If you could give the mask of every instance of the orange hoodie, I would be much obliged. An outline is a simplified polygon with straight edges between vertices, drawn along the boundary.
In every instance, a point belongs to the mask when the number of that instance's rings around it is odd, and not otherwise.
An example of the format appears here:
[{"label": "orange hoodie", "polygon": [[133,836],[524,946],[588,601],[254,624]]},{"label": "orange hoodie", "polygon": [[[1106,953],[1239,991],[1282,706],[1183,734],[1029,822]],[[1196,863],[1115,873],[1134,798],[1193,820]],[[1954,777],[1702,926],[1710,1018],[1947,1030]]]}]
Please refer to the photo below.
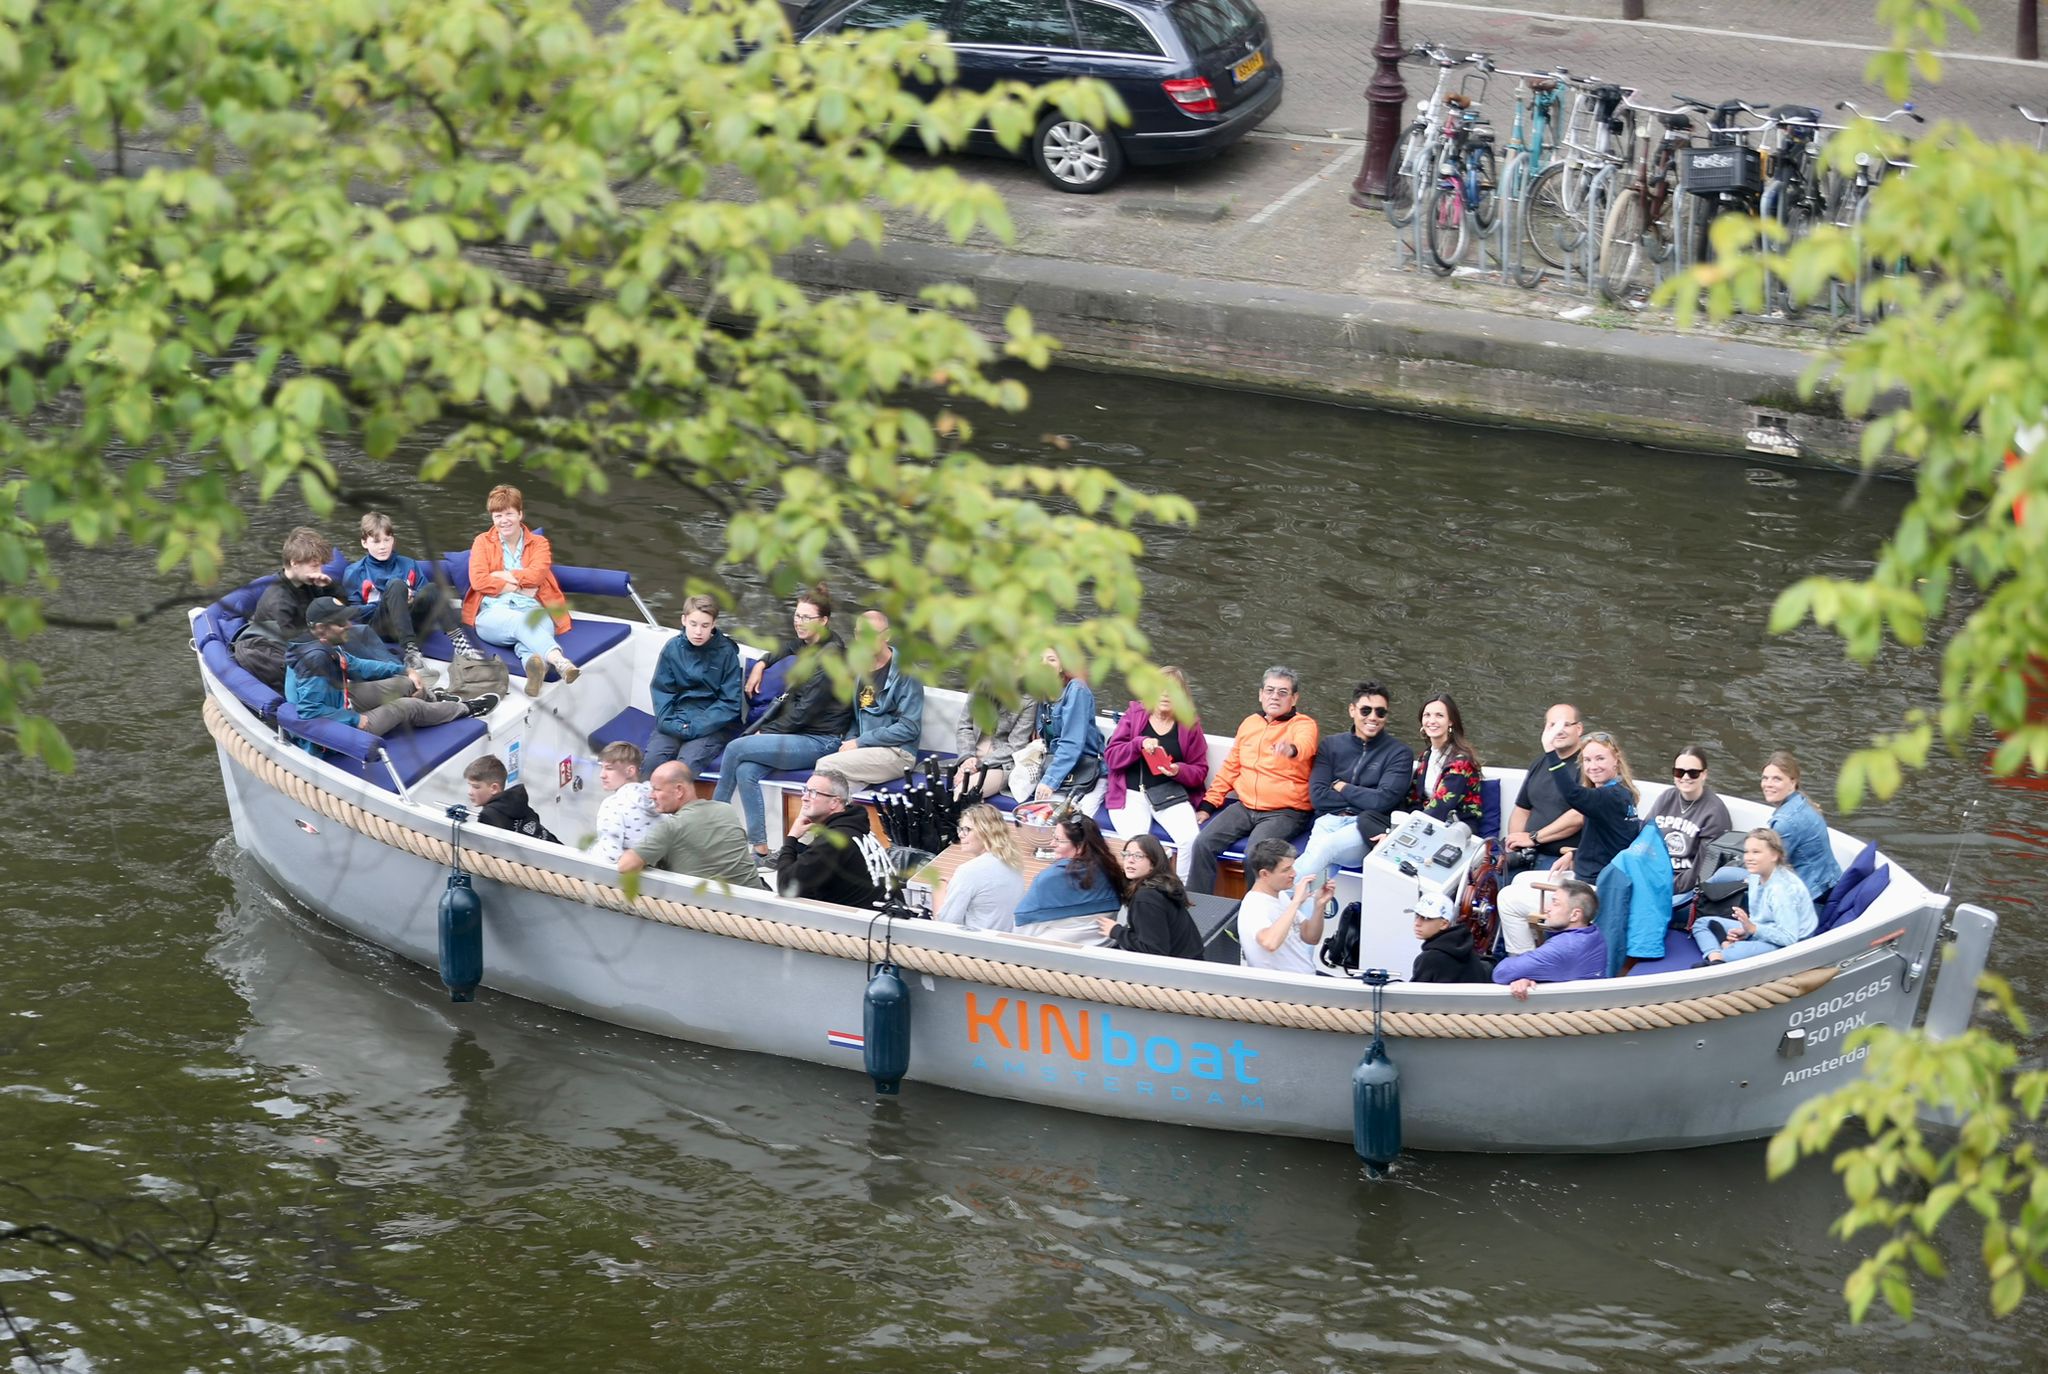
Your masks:
[{"label": "orange hoodie", "polygon": [[[1298,711],[1282,721],[1270,721],[1260,713],[1246,717],[1237,730],[1234,743],[1221,768],[1215,773],[1202,803],[1211,810],[1219,809],[1234,788],[1241,803],[1250,810],[1313,810],[1308,781],[1319,742],[1319,727],[1313,718]],[[1294,757],[1274,752],[1276,744],[1294,745]]]},{"label": "orange hoodie", "polygon": [[[521,526],[525,541],[521,568],[513,572],[519,588],[534,596],[541,606],[550,611],[557,635],[568,632],[572,623],[566,607],[566,599],[552,571],[551,546],[547,538]],[[470,586],[463,596],[462,621],[473,628],[484,594],[480,589],[489,574],[506,571],[502,543],[495,529],[485,529],[471,544],[469,569]]]}]

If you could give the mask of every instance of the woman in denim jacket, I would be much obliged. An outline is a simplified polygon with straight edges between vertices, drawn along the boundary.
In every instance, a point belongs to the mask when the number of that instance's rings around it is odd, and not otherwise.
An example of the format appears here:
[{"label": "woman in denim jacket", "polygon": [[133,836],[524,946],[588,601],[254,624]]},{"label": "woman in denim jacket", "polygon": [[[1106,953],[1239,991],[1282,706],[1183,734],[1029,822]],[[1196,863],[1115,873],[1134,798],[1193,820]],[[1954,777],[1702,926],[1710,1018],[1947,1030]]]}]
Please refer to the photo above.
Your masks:
[{"label": "woman in denim jacket", "polygon": [[1107,792],[1107,772],[1103,765],[1105,738],[1096,723],[1096,702],[1089,684],[1066,670],[1056,650],[1046,649],[1043,661],[1058,673],[1063,687],[1057,698],[1039,706],[1038,729],[1049,750],[1035,795],[1038,801],[1050,801],[1063,792],[1073,797],[1077,814],[1092,818]]},{"label": "woman in denim jacket", "polygon": [[1768,825],[1782,837],[1789,864],[1803,882],[1816,905],[1824,903],[1842,872],[1834,854],[1825,819],[1800,790],[1801,767],[1792,752],[1782,750],[1772,753],[1761,773],[1760,787],[1764,800],[1775,808]]}]

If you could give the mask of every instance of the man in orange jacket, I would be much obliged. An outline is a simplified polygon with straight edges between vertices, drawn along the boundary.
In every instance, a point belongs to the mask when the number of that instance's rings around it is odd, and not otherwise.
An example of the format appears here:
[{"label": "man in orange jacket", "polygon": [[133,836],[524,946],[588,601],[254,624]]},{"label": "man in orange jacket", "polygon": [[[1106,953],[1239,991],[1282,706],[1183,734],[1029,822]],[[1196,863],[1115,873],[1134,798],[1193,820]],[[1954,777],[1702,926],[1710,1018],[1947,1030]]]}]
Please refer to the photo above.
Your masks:
[{"label": "man in orange jacket", "polygon": [[[1308,780],[1320,738],[1316,720],[1296,710],[1299,698],[1298,675],[1288,667],[1269,668],[1262,679],[1259,713],[1244,718],[1222,767],[1215,772],[1196,814],[1205,824],[1193,847],[1188,888],[1201,893],[1214,892],[1219,854],[1249,836],[1252,844],[1267,838],[1291,841],[1308,826],[1313,814]],[[1237,799],[1224,804],[1234,790]]]}]

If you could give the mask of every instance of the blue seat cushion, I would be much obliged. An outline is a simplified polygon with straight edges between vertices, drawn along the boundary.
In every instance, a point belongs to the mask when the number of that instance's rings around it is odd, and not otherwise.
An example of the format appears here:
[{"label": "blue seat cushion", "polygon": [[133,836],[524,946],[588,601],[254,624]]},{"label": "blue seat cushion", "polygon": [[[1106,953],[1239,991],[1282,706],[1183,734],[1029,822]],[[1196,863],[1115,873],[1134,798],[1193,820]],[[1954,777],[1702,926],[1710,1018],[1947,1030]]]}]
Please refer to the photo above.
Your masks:
[{"label": "blue seat cushion", "polygon": [[1482,815],[1479,830],[1480,837],[1488,839],[1499,839],[1502,834],[1503,818],[1501,810],[1501,783],[1494,779],[1482,779],[1481,787],[1482,803]]},{"label": "blue seat cushion", "polygon": [[[563,652],[570,660],[580,666],[586,665],[600,655],[626,641],[630,635],[630,627],[622,622],[585,619],[574,622],[571,629],[557,638]],[[513,648],[488,643],[471,631],[468,638],[480,651],[494,654],[507,664],[510,675],[524,679],[525,665]],[[445,634],[437,632],[421,641],[422,651],[429,657],[445,660],[453,658],[453,646]],[[559,673],[551,667],[546,680],[559,680]]]},{"label": "blue seat cushion", "polygon": [[[473,718],[435,726],[397,731],[382,739],[382,750],[407,787],[413,786],[429,773],[444,764],[486,734],[484,723]],[[336,766],[388,791],[395,791],[390,772],[382,759],[364,761],[342,756],[328,758]]]},{"label": "blue seat cushion", "polygon": [[245,706],[262,719],[275,719],[284,699],[280,693],[252,675],[233,658],[226,640],[216,636],[204,640],[199,650],[207,669]]},{"label": "blue seat cushion", "polygon": [[765,713],[768,707],[786,688],[788,674],[796,659],[792,656],[775,661],[765,669],[759,688],[748,703],[743,724],[750,727]]},{"label": "blue seat cushion", "polygon": [[633,708],[628,708],[590,732],[589,739],[593,749],[600,750],[607,745],[617,742],[629,743],[645,751],[653,731],[653,718],[650,713]]}]

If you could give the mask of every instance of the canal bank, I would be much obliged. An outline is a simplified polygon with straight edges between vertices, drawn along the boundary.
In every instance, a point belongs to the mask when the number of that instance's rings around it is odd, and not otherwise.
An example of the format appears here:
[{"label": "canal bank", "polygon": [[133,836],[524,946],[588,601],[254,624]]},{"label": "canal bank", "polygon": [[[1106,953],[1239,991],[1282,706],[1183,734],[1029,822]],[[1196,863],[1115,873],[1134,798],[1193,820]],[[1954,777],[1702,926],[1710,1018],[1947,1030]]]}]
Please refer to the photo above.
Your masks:
[{"label": "canal bank", "polygon": [[898,237],[879,250],[817,248],[784,260],[792,277],[810,290],[865,291],[906,302],[935,282],[972,284],[979,304],[967,317],[995,337],[1008,310],[1021,305],[1062,345],[1057,359],[1065,365],[1288,395],[1473,422],[1728,454],[1758,451],[1765,432],[1796,438],[1801,461],[1855,467],[1860,426],[1844,418],[1831,392],[1802,396],[1799,382],[1815,356],[1801,349],[1705,335],[1575,323],[1492,307],[1178,273],[1117,263],[946,245]]}]

